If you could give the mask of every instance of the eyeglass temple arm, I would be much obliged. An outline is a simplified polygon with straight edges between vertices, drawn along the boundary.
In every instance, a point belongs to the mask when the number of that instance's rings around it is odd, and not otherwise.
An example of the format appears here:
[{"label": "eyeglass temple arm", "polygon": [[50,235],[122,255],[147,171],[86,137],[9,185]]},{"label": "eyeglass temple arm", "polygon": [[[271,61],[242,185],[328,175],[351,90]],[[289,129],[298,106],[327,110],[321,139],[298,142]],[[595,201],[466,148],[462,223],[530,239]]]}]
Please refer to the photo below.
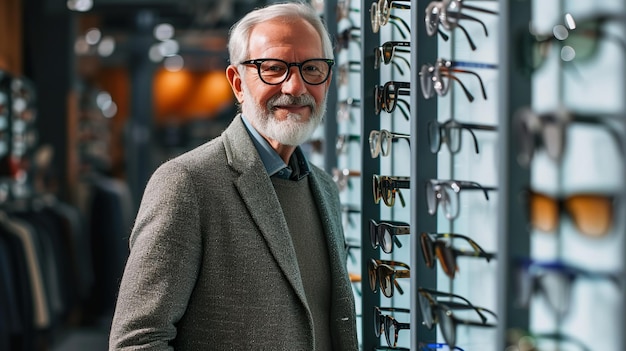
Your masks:
[{"label": "eyeglass temple arm", "polygon": [[607,119],[613,119],[618,121],[623,117],[622,115],[610,116],[603,118],[599,116],[588,115],[578,114],[573,114],[572,119],[574,122],[599,125],[604,126],[618,146],[620,153],[623,153],[623,141],[618,130],[611,124],[607,122]]},{"label": "eyeglass temple arm", "polygon": [[453,72],[461,73],[465,73],[473,75],[478,79],[481,88],[481,92],[482,94],[484,99],[487,100],[486,91],[483,81],[479,74],[473,71],[458,69],[452,69]]},{"label": "eyeglass temple arm", "polygon": [[390,15],[390,19],[389,23],[390,23],[396,27],[400,33],[403,39],[406,39],[406,35],[405,33],[397,22],[399,22],[404,26],[408,33],[409,31],[410,33],[410,28],[408,24],[400,17],[394,15]]},{"label": "eyeglass temple arm", "polygon": [[478,48],[477,47],[465,27],[459,24],[457,24],[457,27],[461,29],[466,37],[470,46],[471,50],[474,51]]},{"label": "eyeglass temple arm", "polygon": [[[485,36],[489,36],[487,27],[486,26],[484,22],[477,18],[460,12],[454,11],[450,11],[449,10],[448,15],[449,17],[452,13],[452,16],[458,16],[459,19],[464,19],[474,21],[480,24],[484,31],[485,35]],[[456,24],[457,26],[461,26],[457,23]],[[464,6],[464,8],[469,8],[466,6]]]},{"label": "eyeglass temple arm", "polygon": [[451,301],[446,301],[445,304],[449,304],[461,306],[465,306],[457,308],[467,308],[475,310],[480,317],[483,322],[486,322],[487,318],[481,313],[479,309],[472,304],[469,300],[462,296],[456,294],[429,289],[419,287],[418,291],[427,293],[431,295],[438,296],[454,298],[459,298],[466,303],[462,303]]},{"label": "eyeglass temple arm", "polygon": [[475,98],[474,97],[469,91],[467,88],[458,77],[452,74],[447,71],[441,71],[442,75],[447,76],[452,79],[456,81],[461,87],[468,100],[471,102],[473,102]]},{"label": "eyeglass temple arm", "polygon": [[487,253],[479,244],[469,237],[461,234],[449,233],[436,233],[435,236],[437,238],[456,238],[466,240],[474,250],[473,252],[469,252],[465,250],[457,249],[453,249],[463,256],[475,256],[482,257],[486,258],[488,262],[493,258],[495,258],[495,254],[491,253]]},{"label": "eyeglass temple arm", "polygon": [[482,190],[484,194],[486,199],[489,200],[488,194],[487,191],[493,190],[497,190],[497,188],[495,187],[484,187],[478,183],[474,182],[466,181],[457,181],[457,183],[461,189],[470,190]]}]

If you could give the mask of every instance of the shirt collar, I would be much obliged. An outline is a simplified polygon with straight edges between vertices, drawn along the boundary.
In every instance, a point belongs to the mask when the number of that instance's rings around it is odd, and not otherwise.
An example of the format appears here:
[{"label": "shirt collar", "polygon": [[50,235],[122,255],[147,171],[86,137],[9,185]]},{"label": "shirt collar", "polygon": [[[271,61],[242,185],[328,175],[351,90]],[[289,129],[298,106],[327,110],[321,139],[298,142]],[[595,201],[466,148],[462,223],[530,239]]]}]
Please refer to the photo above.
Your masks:
[{"label": "shirt collar", "polygon": [[275,176],[285,179],[292,179],[299,180],[309,174],[310,170],[307,160],[299,145],[297,146],[289,162],[288,166],[265,139],[258,132],[245,117],[241,115],[242,119],[268,174],[270,177]]}]

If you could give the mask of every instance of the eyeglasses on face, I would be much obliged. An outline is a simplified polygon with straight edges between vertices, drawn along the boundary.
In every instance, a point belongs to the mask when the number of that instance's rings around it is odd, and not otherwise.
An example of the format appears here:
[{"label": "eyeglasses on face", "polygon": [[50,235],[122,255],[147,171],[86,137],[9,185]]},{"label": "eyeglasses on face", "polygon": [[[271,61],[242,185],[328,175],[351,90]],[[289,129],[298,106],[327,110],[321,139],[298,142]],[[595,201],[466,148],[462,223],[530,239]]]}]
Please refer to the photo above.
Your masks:
[{"label": "eyeglasses on face", "polygon": [[[391,298],[394,293],[394,285],[400,294],[404,293],[396,279],[399,278],[410,278],[410,273],[409,266],[403,262],[384,260],[370,259],[368,266],[368,272],[371,291],[375,293],[378,291],[377,286],[379,286],[384,296]],[[396,270],[392,267],[398,267],[405,268]]]},{"label": "eyeglasses on face", "polygon": [[370,220],[369,227],[371,244],[373,249],[377,249],[379,245],[385,253],[392,253],[394,244],[399,247],[403,247],[397,236],[410,234],[410,228],[409,223],[397,221],[385,221],[377,222],[371,218]]},{"label": "eyeglasses on face", "polygon": [[436,33],[441,33],[439,27],[440,23],[445,29],[450,30],[457,28],[462,30],[472,50],[476,50],[476,46],[465,27],[461,26],[459,22],[461,19],[466,20],[470,20],[480,24],[483,29],[486,37],[488,35],[488,31],[484,22],[475,17],[462,13],[462,8],[488,14],[498,15],[498,12],[482,8],[469,5],[464,5],[463,1],[459,0],[436,0],[429,3],[425,10],[425,19],[426,31],[428,35],[432,36]]},{"label": "eyeglasses on face", "polygon": [[440,204],[443,208],[445,217],[450,220],[455,219],[459,213],[459,193],[463,190],[479,190],[484,193],[486,200],[490,200],[487,191],[496,190],[496,187],[484,187],[477,182],[453,180],[444,180],[430,179],[426,184],[426,194],[428,209],[430,215],[435,215],[437,211],[437,208]]},{"label": "eyeglasses on face", "polygon": [[402,139],[406,140],[410,143],[410,135],[401,133],[394,133],[384,129],[379,130],[373,130],[370,132],[369,139],[370,149],[372,158],[377,158],[382,152],[382,156],[387,156],[390,154],[391,146],[392,142]]},{"label": "eyeglasses on face", "polygon": [[514,118],[516,133],[518,139],[519,151],[517,159],[519,164],[524,167],[528,167],[533,159],[536,150],[544,150],[549,157],[556,162],[560,162],[564,153],[564,149],[566,144],[566,129],[571,123],[593,125],[604,128],[615,142],[619,150],[623,151],[622,144],[623,142],[620,133],[611,122],[617,122],[623,119],[623,115],[596,115],[579,113],[563,109],[542,113],[537,113],[528,107],[524,107],[516,111]]},{"label": "eyeglasses on face", "polygon": [[[482,327],[496,327],[495,324],[487,322],[486,313],[497,319],[497,315],[492,311],[485,308],[475,306],[462,296],[423,288],[418,289],[418,302],[423,319],[423,323],[427,328],[431,329],[435,324],[439,324],[444,339],[450,348],[454,348],[456,344],[456,328],[459,324]],[[474,310],[480,318],[480,321],[459,318],[454,315],[453,310]],[[434,296],[461,299],[463,303],[449,300],[443,301],[436,300]]]},{"label": "eyeglasses on face", "polygon": [[427,135],[431,153],[438,153],[443,142],[448,146],[449,151],[454,154],[459,152],[462,144],[462,130],[467,130],[472,137],[476,153],[479,153],[478,142],[473,130],[492,131],[497,131],[497,127],[493,126],[469,123],[463,123],[451,120],[441,123],[435,120],[432,120],[427,123],[428,134]]},{"label": "eyeglasses on face", "polygon": [[614,284],[619,289],[622,285],[622,280],[619,272],[593,271],[587,270],[559,261],[538,261],[530,259],[518,259],[518,272],[517,281],[518,295],[517,302],[520,307],[528,307],[533,294],[541,294],[551,310],[559,316],[562,317],[566,315],[571,304],[571,300],[572,286],[575,280],[581,278],[593,280],[605,280]]},{"label": "eyeglasses on face", "polygon": [[576,20],[570,13],[564,15],[564,24],[556,24],[550,33],[536,33],[533,29],[521,31],[518,35],[519,48],[520,52],[515,56],[519,58],[520,67],[525,73],[530,74],[541,67],[548,57],[554,45],[560,49],[560,60],[566,63],[581,62],[586,61],[594,57],[598,50],[598,44],[603,40],[609,40],[620,46],[622,50],[626,51],[626,42],[619,36],[605,29],[606,23],[617,22],[623,22],[626,18],[624,14],[606,13],[593,15]]},{"label": "eyeglasses on face", "polygon": [[[406,65],[410,68],[410,63],[405,57],[401,56],[395,56],[396,52],[406,53],[410,53],[410,50],[404,49],[402,48],[406,47],[410,47],[410,42],[406,41],[387,41],[380,46],[374,49],[374,55],[375,59],[374,68],[377,69],[379,68],[381,61],[385,64],[393,63],[393,59],[397,57],[404,61]],[[401,76],[403,73],[400,69]]]},{"label": "eyeglasses on face", "polygon": [[614,217],[614,210],[616,199],[615,194],[597,193],[576,193],[565,196],[554,196],[528,189],[524,192],[526,205],[530,223],[532,227],[544,232],[553,232],[559,227],[561,214],[567,214],[581,234],[593,238],[603,237],[609,232],[613,225]]},{"label": "eyeglasses on face", "polygon": [[474,97],[460,79],[454,73],[470,74],[477,78],[483,98],[487,100],[486,90],[481,77],[474,71],[459,69],[455,67],[493,68],[497,68],[497,66],[489,64],[460,61],[451,61],[439,58],[434,65],[427,63],[422,66],[419,73],[420,79],[420,84],[424,98],[427,99],[434,97],[435,95],[444,96],[447,94],[451,86],[451,80],[457,82],[470,102],[474,101]]},{"label": "eyeglasses on face", "polygon": [[[374,97],[374,111],[376,115],[380,114],[381,110],[385,110],[387,112],[395,110],[395,107],[398,107],[406,120],[409,121],[409,115],[407,111],[410,107],[409,103],[405,99],[399,98],[394,99],[392,108],[387,107],[385,92],[386,90],[384,85],[380,85],[376,84],[373,91]],[[399,95],[410,95],[410,91],[401,88],[398,92]]]},{"label": "eyeglasses on face", "polygon": [[395,194],[398,193],[403,208],[406,205],[403,197],[399,190],[402,188],[408,189],[410,186],[410,177],[405,177],[383,176],[375,174],[374,173],[372,181],[373,187],[374,202],[378,204],[382,198],[384,202],[389,208],[395,205]]},{"label": "eyeglasses on face", "polygon": [[[430,268],[434,268],[434,262],[436,257],[439,261],[440,265],[444,272],[450,279],[454,278],[457,271],[459,271],[457,260],[457,256],[476,257],[485,258],[488,262],[495,257],[495,254],[486,252],[472,239],[464,235],[448,233],[430,233],[422,232],[420,235],[420,240],[422,255],[426,266]],[[439,240],[442,238],[453,239],[462,239],[470,245],[473,250],[466,250],[453,248],[450,241]]]},{"label": "eyeglasses on face", "polygon": [[318,85],[324,83],[329,78],[334,61],[331,59],[310,59],[299,63],[295,62],[289,63],[285,61],[276,59],[265,58],[263,59],[254,59],[241,62],[242,65],[252,65],[256,66],[260,78],[265,84],[272,85],[277,85],[282,83],[287,80],[290,75],[291,67],[296,66],[304,82],[310,85]]}]

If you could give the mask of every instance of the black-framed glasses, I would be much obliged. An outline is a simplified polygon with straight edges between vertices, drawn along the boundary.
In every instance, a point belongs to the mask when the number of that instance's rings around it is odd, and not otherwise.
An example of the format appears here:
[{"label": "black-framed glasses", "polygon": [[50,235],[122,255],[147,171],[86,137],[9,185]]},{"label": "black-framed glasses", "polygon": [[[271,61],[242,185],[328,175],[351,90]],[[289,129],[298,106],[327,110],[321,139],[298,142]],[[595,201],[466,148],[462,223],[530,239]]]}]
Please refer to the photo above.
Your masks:
[{"label": "black-framed glasses", "polygon": [[437,33],[442,33],[438,26],[442,25],[446,30],[451,30],[458,28],[462,30],[472,50],[476,50],[476,46],[466,28],[459,23],[460,19],[473,21],[481,25],[486,36],[488,36],[488,31],[484,22],[473,16],[461,12],[463,8],[487,14],[497,15],[498,12],[483,8],[463,4],[467,1],[455,0],[436,0],[429,3],[425,10],[425,21],[426,31],[429,36],[433,36]]},{"label": "black-framed glasses", "polygon": [[521,31],[518,35],[518,43],[517,47],[519,51],[515,56],[519,59],[519,66],[525,73],[530,74],[541,67],[549,55],[553,46],[557,46],[560,51],[560,58],[564,63],[582,62],[593,58],[597,52],[599,42],[604,39],[613,41],[626,51],[626,41],[619,36],[605,29],[606,24],[612,22],[623,22],[626,18],[626,14],[621,13],[600,13],[581,18],[577,20],[568,12],[564,17],[564,23],[555,25],[550,33],[538,33],[532,29]]},{"label": "black-framed glasses", "polygon": [[441,123],[435,120],[432,120],[427,123],[428,139],[431,153],[439,153],[442,143],[445,143],[448,147],[449,151],[454,154],[459,152],[462,144],[462,130],[467,130],[472,137],[476,154],[479,153],[478,141],[473,130],[492,131],[497,131],[497,127],[488,125],[458,122],[454,120],[449,120],[445,122]]},{"label": "black-framed glasses", "polygon": [[[435,264],[435,258],[439,259],[440,265],[444,272],[450,279],[454,278],[459,269],[457,262],[457,257],[460,256],[485,258],[488,262],[495,257],[495,253],[487,253],[473,240],[465,235],[449,233],[430,233],[422,232],[420,235],[420,241],[422,254],[425,264],[428,268],[434,268]],[[459,249],[452,246],[450,241],[439,240],[442,238],[451,239],[463,239],[471,246],[472,250]]]},{"label": "black-framed glasses", "polygon": [[529,221],[532,227],[546,233],[553,232],[559,227],[561,216],[566,213],[579,232],[587,237],[594,238],[604,237],[613,227],[617,194],[592,192],[574,193],[563,196],[550,195],[530,189],[523,192]]},{"label": "black-framed glasses", "polygon": [[479,74],[473,71],[456,68],[463,67],[485,69],[496,69],[498,65],[477,62],[457,61],[453,61],[439,58],[434,65],[429,63],[423,64],[419,73],[420,79],[420,85],[424,98],[427,99],[434,97],[435,95],[444,96],[449,92],[452,81],[456,81],[459,84],[467,98],[470,102],[474,101],[474,97],[455,73],[470,74],[477,78],[480,86],[482,96],[486,100],[487,98],[485,86]]},{"label": "black-framed glasses", "polygon": [[391,132],[385,129],[379,130],[372,130],[369,135],[369,139],[370,150],[372,158],[376,158],[381,154],[386,157],[390,154],[392,142],[403,139],[410,143],[410,135],[408,134]]},{"label": "black-framed glasses", "polygon": [[406,205],[403,197],[399,190],[402,188],[406,189],[410,188],[410,177],[385,176],[381,175],[373,174],[372,182],[373,186],[373,195],[375,204],[379,203],[381,199],[389,207],[393,207],[395,203],[395,194],[398,193],[402,207]]},{"label": "black-framed glasses", "polygon": [[[423,323],[427,328],[431,329],[435,324],[439,324],[444,339],[450,348],[454,348],[456,344],[456,327],[460,324],[481,327],[496,327],[496,324],[487,322],[486,313],[497,319],[497,315],[491,310],[481,307],[475,306],[465,298],[459,295],[422,288],[418,288],[418,302],[423,319]],[[455,316],[453,310],[474,310],[480,318],[480,321],[467,319],[462,319]],[[438,300],[433,296],[460,299],[464,302],[450,301],[442,301]]]},{"label": "black-framed glasses", "polygon": [[360,46],[361,44],[361,36],[360,34],[361,28],[357,26],[350,26],[337,33],[335,36],[336,42],[336,49],[340,50],[349,48],[350,43],[355,43]]},{"label": "black-framed glasses", "polygon": [[373,219],[370,219],[369,227],[371,244],[373,249],[376,249],[380,246],[384,253],[393,253],[394,241],[397,247],[403,247],[397,236],[400,235],[406,235],[410,234],[410,227],[408,223],[399,221],[389,221],[391,220],[377,222]]},{"label": "black-framed glasses", "polygon": [[[381,110],[384,110],[388,112],[389,108],[387,108],[386,99],[385,93],[386,89],[384,85],[378,85],[378,84],[374,86],[373,95],[374,93],[374,111],[376,115],[380,114]],[[409,121],[409,113],[406,111],[410,109],[410,103],[404,99],[397,97],[394,100],[393,111],[397,106],[401,112],[406,120]],[[410,91],[401,88],[398,92],[399,95],[410,95]]]},{"label": "black-framed glasses", "polygon": [[[394,293],[394,285],[400,294],[404,293],[397,280],[397,278],[410,278],[410,271],[409,267],[406,263],[395,261],[371,259],[368,263],[368,272],[371,291],[375,293],[378,291],[376,287],[380,286],[380,289],[384,296],[391,298]],[[395,269],[392,267],[400,267],[404,269]]]},{"label": "black-framed glasses", "polygon": [[459,213],[459,193],[463,190],[478,190],[483,192],[486,200],[489,200],[488,191],[495,190],[498,188],[492,187],[485,187],[476,182],[471,181],[430,179],[425,183],[426,191],[426,197],[429,215],[435,215],[440,204],[443,208],[445,217],[449,220],[455,219]]},{"label": "black-framed glasses", "polygon": [[260,78],[265,84],[272,85],[277,85],[282,83],[287,80],[290,75],[291,67],[296,66],[304,82],[310,85],[316,85],[323,84],[329,78],[334,61],[333,59],[327,59],[319,58],[306,60],[302,62],[293,62],[289,63],[283,60],[268,58],[248,60],[241,62],[242,65],[252,65],[256,66]]},{"label": "black-framed glasses", "polygon": [[[374,68],[377,69],[380,67],[380,63],[389,64],[394,62],[393,59],[397,57],[404,61],[406,65],[410,68],[410,63],[405,57],[401,56],[395,56],[396,52],[406,53],[410,53],[410,50],[403,48],[410,47],[411,43],[408,41],[388,41],[374,49],[374,55],[375,59],[374,64]],[[403,71],[400,70],[400,73],[403,74]]]},{"label": "black-framed glasses", "polygon": [[536,151],[543,149],[550,158],[557,163],[561,161],[567,140],[566,128],[572,123],[594,125],[604,128],[615,142],[621,153],[623,141],[617,128],[611,122],[619,122],[623,119],[623,115],[579,113],[571,110],[559,109],[538,114],[529,107],[523,107],[515,112],[514,119],[519,148],[517,160],[522,167],[529,167]]},{"label": "black-framed glasses", "polygon": [[531,299],[534,294],[540,293],[543,297],[550,309],[559,316],[562,317],[566,315],[572,300],[571,294],[573,282],[579,278],[595,280],[605,280],[614,284],[618,288],[622,286],[621,272],[599,271],[594,271],[583,269],[561,261],[539,261],[527,258],[523,258],[518,260],[517,284],[518,292],[517,302],[518,306],[527,308],[530,304]]}]

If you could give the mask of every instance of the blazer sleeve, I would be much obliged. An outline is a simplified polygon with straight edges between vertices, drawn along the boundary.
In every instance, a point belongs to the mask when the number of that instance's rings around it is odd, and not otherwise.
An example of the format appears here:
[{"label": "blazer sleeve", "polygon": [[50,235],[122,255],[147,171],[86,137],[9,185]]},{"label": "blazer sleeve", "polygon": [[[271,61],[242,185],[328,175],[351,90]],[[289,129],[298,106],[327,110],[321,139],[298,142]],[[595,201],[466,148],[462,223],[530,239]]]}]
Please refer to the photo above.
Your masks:
[{"label": "blazer sleeve", "polygon": [[109,350],[134,350],[138,349],[163,350],[171,350],[170,342],[176,335],[175,325],[184,313],[198,275],[202,248],[197,191],[190,173],[180,164],[170,160],[155,171],[147,185],[130,239],[130,253],[121,282],[118,299],[110,333]]}]

